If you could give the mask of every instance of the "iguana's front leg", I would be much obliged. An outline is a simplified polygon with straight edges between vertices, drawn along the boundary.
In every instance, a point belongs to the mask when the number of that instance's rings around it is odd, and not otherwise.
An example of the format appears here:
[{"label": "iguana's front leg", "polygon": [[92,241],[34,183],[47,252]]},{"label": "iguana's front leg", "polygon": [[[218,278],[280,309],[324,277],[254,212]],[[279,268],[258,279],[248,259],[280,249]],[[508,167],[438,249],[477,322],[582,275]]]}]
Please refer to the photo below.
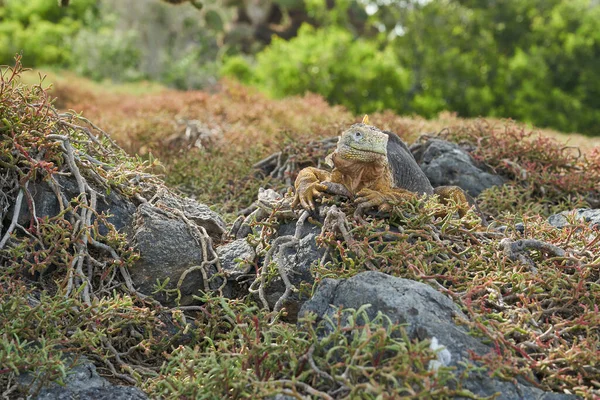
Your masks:
[{"label": "iguana's front leg", "polygon": [[416,194],[407,190],[396,188],[382,188],[378,189],[362,188],[357,194],[355,201],[357,205],[356,213],[361,214],[365,209],[377,207],[379,211],[384,212],[390,211],[394,205],[399,203],[405,200],[414,198]]},{"label": "iguana's front leg", "polygon": [[296,207],[299,203],[305,210],[315,211],[315,206],[314,202],[315,198],[319,197],[328,190],[328,186],[320,182],[331,181],[331,173],[327,171],[322,170],[312,167],[307,167],[300,171],[295,181],[295,198],[292,204],[292,207]]}]

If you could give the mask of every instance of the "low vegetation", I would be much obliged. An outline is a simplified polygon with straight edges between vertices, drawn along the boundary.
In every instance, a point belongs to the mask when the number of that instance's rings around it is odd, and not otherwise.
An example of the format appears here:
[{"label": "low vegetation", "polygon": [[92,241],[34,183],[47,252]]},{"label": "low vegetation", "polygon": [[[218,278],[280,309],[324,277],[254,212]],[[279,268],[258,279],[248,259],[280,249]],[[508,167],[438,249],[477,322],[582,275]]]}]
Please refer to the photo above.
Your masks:
[{"label": "low vegetation", "polygon": [[[384,325],[384,315],[360,325],[356,322],[365,310],[340,310],[337,317],[355,323],[337,325],[322,338],[321,327],[309,318],[297,326],[278,321],[251,298],[229,300],[205,293],[202,307],[167,309],[136,293],[127,283],[127,268],[136,255],[115,230],[101,236],[96,227],[105,216],[94,212],[88,189],[79,198],[64,204],[66,211],[53,218],[2,227],[0,257],[0,389],[7,396],[16,394],[15,377],[30,370],[46,381],[62,377],[71,362],[59,357],[60,352],[86,355],[98,365],[101,373],[144,389],[151,397],[210,398],[258,398],[277,393],[318,398],[350,397],[358,393],[370,399],[393,392],[415,398],[469,396],[446,368],[430,372],[427,364],[435,357],[427,342],[410,342],[399,326]],[[571,392],[590,398],[600,395],[598,366],[599,238],[598,229],[576,220],[562,230],[549,226],[544,218],[555,212],[593,204],[599,193],[600,158],[597,149],[580,153],[511,121],[463,120],[446,113],[433,120],[401,117],[389,112],[369,116],[376,126],[397,132],[410,143],[424,133],[439,134],[469,146],[474,157],[511,179],[506,186],[483,193],[480,207],[505,227],[508,240],[535,239],[564,249],[563,256],[531,251],[528,261],[512,257],[498,234],[475,225],[476,216],[434,218],[441,206],[434,201],[418,199],[399,206],[388,220],[369,217],[362,223],[349,221],[347,239],[325,232],[317,239],[333,256],[332,263],[313,265],[316,279],[348,277],[366,269],[365,259],[377,259],[384,273],[425,282],[451,296],[471,318],[470,329],[495,345],[496,353],[482,360],[494,375],[512,379],[518,373],[550,390]],[[285,189],[285,180],[263,176],[251,166],[278,150],[299,160],[287,177],[292,180],[299,167],[325,157],[318,140],[335,136],[357,118],[342,107],[331,107],[317,94],[274,101],[238,83],[223,80],[216,92],[175,92],[166,89],[128,95],[65,79],[46,91],[47,83],[30,85],[19,83],[19,66],[4,70],[0,82],[0,157],[3,195],[0,199],[3,221],[12,221],[7,212],[27,186],[55,178],[56,169],[74,160],[84,179],[135,199],[161,181],[143,174],[149,171],[160,173],[171,190],[179,190],[206,203],[232,221],[237,211],[251,205],[260,186]],[[79,259],[92,266],[93,273],[78,271]],[[78,224],[90,211],[99,223]],[[105,166],[100,169],[82,155],[87,154]],[[340,207],[351,215],[352,205],[341,202]],[[79,158],[69,159],[68,144]]]}]

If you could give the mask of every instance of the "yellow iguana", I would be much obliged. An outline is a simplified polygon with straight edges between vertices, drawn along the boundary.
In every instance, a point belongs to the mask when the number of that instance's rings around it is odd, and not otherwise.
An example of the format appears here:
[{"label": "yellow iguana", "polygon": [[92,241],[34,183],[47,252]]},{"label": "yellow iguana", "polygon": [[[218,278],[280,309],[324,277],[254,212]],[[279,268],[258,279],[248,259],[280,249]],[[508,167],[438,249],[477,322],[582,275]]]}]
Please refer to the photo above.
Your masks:
[{"label": "yellow iguana", "polygon": [[325,193],[344,195],[354,200],[357,205],[357,214],[366,209],[376,207],[381,211],[390,211],[393,205],[416,196],[438,194],[443,204],[452,198],[459,206],[459,214],[462,218],[470,207],[466,193],[458,186],[442,186],[434,189],[426,176],[419,166],[405,143],[396,135],[390,132],[382,131],[368,124],[368,119],[366,115],[361,123],[352,125],[339,138],[336,150],[326,158],[326,162],[334,168],[331,172],[312,167],[302,169],[295,182],[296,193],[293,206],[301,205],[305,210],[315,210],[314,199]]}]

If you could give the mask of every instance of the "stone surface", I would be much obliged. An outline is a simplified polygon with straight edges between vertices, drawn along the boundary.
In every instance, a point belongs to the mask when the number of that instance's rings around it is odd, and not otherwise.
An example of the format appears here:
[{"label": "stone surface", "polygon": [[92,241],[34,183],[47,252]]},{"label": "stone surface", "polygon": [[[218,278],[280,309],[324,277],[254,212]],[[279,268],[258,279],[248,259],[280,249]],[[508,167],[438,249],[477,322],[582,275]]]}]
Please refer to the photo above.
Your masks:
[{"label": "stone surface", "polygon": [[280,394],[278,394],[269,398],[272,400],[294,400],[297,398],[291,396]]},{"label": "stone surface", "polygon": [[[160,209],[149,204],[141,204],[135,214],[135,224],[131,240],[134,247],[140,253],[140,257],[129,271],[136,287],[144,294],[151,295],[165,305],[174,305],[174,297],[167,298],[163,293],[153,295],[154,287],[158,278],[162,283],[167,277],[170,281],[166,288],[171,289],[176,288],[181,275],[191,267],[200,266],[204,260],[203,248],[192,235],[190,228],[185,222],[179,219],[173,218]],[[192,295],[199,295],[199,291],[205,288],[202,274],[200,270],[196,270],[186,275],[181,287],[181,305],[187,305],[195,303]],[[209,288],[214,290],[221,286],[221,278],[210,279]],[[218,271],[214,265],[207,268],[209,279]],[[212,257],[212,244],[208,243],[207,248],[208,256]],[[218,224],[211,220],[210,225]]]},{"label": "stone surface", "polygon": [[568,217],[572,217],[576,220],[581,220],[590,224],[590,226],[596,226],[600,228],[600,209],[579,208],[575,210],[569,211],[565,211],[557,214],[551,215],[548,219],[548,223],[553,226],[557,228],[562,228],[569,225]]},{"label": "stone surface", "polygon": [[219,242],[222,240],[222,236],[226,233],[227,229],[226,224],[219,214],[211,210],[207,205],[199,203],[193,199],[165,194],[156,203],[157,206],[164,205],[171,208],[177,209],[183,212],[187,218],[205,229],[214,241]]},{"label": "stone surface", "polygon": [[[136,208],[133,203],[119,195],[114,190],[107,194],[102,190],[95,189],[98,191],[97,205],[97,211],[111,215],[106,219],[120,231],[130,226]],[[53,217],[59,214],[60,210],[59,202],[55,194],[47,183],[44,181],[30,184],[29,189],[35,205],[36,215],[41,218],[44,217]],[[66,197],[62,200],[66,207],[70,200],[79,196],[79,191],[74,177],[57,175],[56,178],[57,182]],[[23,200],[19,216],[19,223],[24,226],[28,226],[31,216],[28,207],[27,202]],[[100,234],[105,235],[108,231],[104,224],[99,224],[99,230]]]},{"label": "stone surface", "polygon": [[135,387],[114,385],[107,380],[98,375],[95,365],[84,357],[80,357],[74,367],[67,371],[67,375],[64,381],[64,385],[52,382],[40,388],[32,373],[26,373],[19,376],[18,383],[22,392],[33,393],[28,399],[37,400],[69,400],[73,399],[86,400],[144,400],[149,398],[141,390]]},{"label": "stone surface", "polygon": [[255,249],[244,239],[237,239],[225,245],[219,246],[216,250],[223,269],[229,281],[230,280],[235,280],[249,273],[254,263],[256,256]]},{"label": "stone surface", "polygon": [[248,288],[256,276],[255,264],[256,252],[254,248],[244,239],[237,239],[216,249],[227,284],[223,289],[223,295],[228,298],[242,298],[248,294]]},{"label": "stone surface", "polygon": [[[301,238],[297,244],[290,247],[278,248],[273,255],[273,260],[277,265],[283,269],[292,284],[299,290],[302,284],[306,284],[310,286],[314,283],[314,278],[311,273],[310,269],[311,265],[322,257],[324,253],[324,249],[319,248],[316,243],[316,238],[320,233],[320,227],[306,222],[301,226],[299,237]],[[276,275],[274,278],[269,280],[265,289],[265,295],[271,310],[279,299],[284,293],[286,288],[284,282],[280,276]],[[309,294],[301,291],[292,293],[288,300],[284,303],[287,313],[285,320],[295,322],[301,306],[309,297]],[[293,236],[296,229],[296,221],[282,224],[279,229],[278,237],[288,236]]]},{"label": "stone surface", "polygon": [[433,187],[448,185],[459,186],[471,196],[476,197],[484,190],[494,186],[502,185],[506,180],[500,176],[489,172],[476,165],[474,161],[468,153],[456,144],[440,139],[430,139],[425,143],[411,146],[411,150],[417,162],[426,175]]},{"label": "stone surface", "polygon": [[[368,271],[345,280],[324,279],[319,286],[313,298],[302,305],[299,318],[309,312],[316,313],[318,322],[327,316],[333,318],[336,312],[334,306],[357,309],[366,304],[372,304],[367,310],[369,318],[374,318],[379,310],[387,316],[395,323],[404,324],[410,339],[431,339],[437,350],[444,346],[447,351],[439,354],[437,362],[432,368],[447,365],[456,367],[458,374],[465,370],[460,361],[470,361],[470,352],[480,355],[484,355],[494,350],[477,338],[470,336],[467,329],[455,323],[455,317],[467,319],[460,310],[451,300],[429,286],[419,282],[394,277],[378,272]],[[537,399],[551,400],[575,399],[577,396],[555,393],[548,393],[523,383],[517,378],[517,383],[490,378],[486,372],[471,373],[462,386],[480,396],[489,396],[499,393],[496,399],[509,400],[518,399],[522,400]]]}]

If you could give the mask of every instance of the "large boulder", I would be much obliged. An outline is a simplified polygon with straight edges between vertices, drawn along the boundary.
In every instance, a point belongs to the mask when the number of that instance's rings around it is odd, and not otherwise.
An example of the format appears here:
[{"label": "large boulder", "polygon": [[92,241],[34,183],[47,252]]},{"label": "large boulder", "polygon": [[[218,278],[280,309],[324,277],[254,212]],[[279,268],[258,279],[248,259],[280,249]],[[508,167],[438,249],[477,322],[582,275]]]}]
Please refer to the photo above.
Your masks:
[{"label": "large boulder", "polygon": [[467,151],[463,150],[460,146],[454,143],[439,139],[430,139],[426,142],[412,145],[411,150],[417,162],[426,175],[433,187],[448,185],[459,186],[471,196],[476,197],[484,190],[494,186],[498,186],[504,184],[506,180],[502,177],[485,170],[482,166],[476,164]]},{"label": "large boulder", "polygon": [[[426,284],[410,280],[390,276],[379,272],[369,271],[344,280],[323,279],[312,299],[303,304],[299,316],[303,317],[310,312],[317,315],[317,322],[329,317],[334,319],[337,307],[357,309],[366,304],[372,305],[366,310],[370,318],[374,318],[379,311],[388,316],[394,324],[404,324],[409,338],[418,340],[431,339],[436,348],[445,347],[439,353],[438,364],[455,367],[457,376],[464,371],[463,362],[471,362],[470,352],[482,356],[494,350],[477,338],[470,335],[466,328],[456,323],[455,319],[466,319],[466,317],[452,301]],[[463,387],[480,396],[491,396],[498,393],[497,399],[513,400],[546,399],[573,399],[578,397],[564,394],[548,393],[527,384],[520,379],[511,382],[501,380],[480,372],[471,372],[469,376],[463,383]]]},{"label": "large boulder", "polygon": [[165,305],[176,305],[174,296],[169,297],[162,292],[153,294],[158,279],[161,283],[169,279],[166,289],[176,289],[183,274],[187,274],[179,287],[181,294],[179,304],[188,305],[197,302],[192,298],[204,289],[216,290],[222,286],[223,279],[215,276],[218,271],[218,258],[212,244],[225,232],[225,224],[219,215],[209,210],[207,206],[196,203],[196,206],[186,200],[183,207],[175,207],[174,200],[168,200],[167,204],[159,202],[156,206],[148,203],[141,204],[137,210],[130,240],[135,249],[140,253],[140,257],[129,271],[134,284],[140,292],[152,296]]},{"label": "large boulder", "polygon": [[198,227],[202,227],[212,239],[216,243],[220,242],[227,229],[225,222],[219,214],[211,210],[207,205],[200,203],[193,199],[177,196],[172,194],[164,193],[156,203],[157,207],[176,210],[182,214],[186,219],[195,223]]}]

